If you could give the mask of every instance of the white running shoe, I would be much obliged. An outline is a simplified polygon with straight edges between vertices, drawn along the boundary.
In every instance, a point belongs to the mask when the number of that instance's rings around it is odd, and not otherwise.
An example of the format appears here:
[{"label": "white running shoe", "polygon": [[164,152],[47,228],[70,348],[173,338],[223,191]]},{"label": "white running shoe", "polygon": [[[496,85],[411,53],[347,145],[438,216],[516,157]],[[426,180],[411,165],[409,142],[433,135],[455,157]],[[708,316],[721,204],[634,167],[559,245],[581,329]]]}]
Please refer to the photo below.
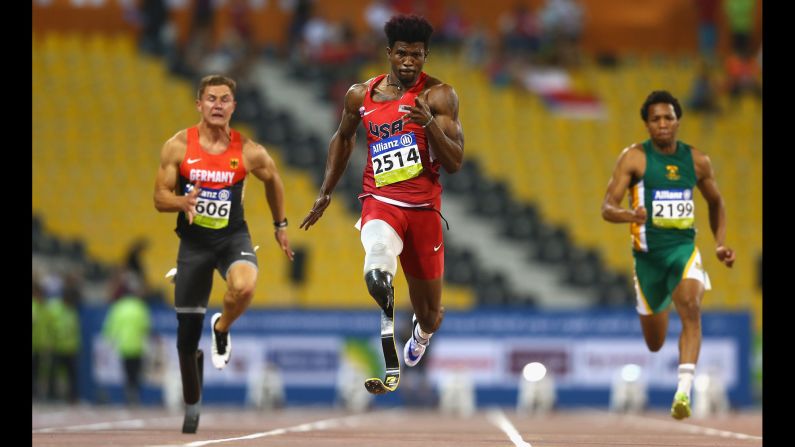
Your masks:
[{"label": "white running shoe", "polygon": [[415,315],[412,316],[412,331],[409,339],[404,346],[403,355],[404,353],[404,362],[406,366],[413,367],[418,363],[424,354],[428,343],[424,344],[419,343],[415,338],[414,334],[418,323]]},{"label": "white running shoe", "polygon": [[221,316],[221,313],[215,313],[211,319],[211,329],[212,337],[211,356],[213,365],[219,370],[224,368],[229,361],[231,354],[231,337],[229,332],[223,333],[215,330],[215,325],[217,321]]}]

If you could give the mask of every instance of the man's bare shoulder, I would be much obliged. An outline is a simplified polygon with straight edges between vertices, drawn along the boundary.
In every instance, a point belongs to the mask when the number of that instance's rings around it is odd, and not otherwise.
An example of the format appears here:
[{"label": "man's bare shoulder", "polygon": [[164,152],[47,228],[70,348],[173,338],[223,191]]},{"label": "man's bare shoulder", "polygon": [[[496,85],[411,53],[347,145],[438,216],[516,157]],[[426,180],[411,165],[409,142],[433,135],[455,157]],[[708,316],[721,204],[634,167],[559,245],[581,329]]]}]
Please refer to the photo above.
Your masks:
[{"label": "man's bare shoulder", "polygon": [[446,93],[454,91],[453,86],[437,78],[429,76],[425,83],[424,90],[430,92],[442,92]]},{"label": "man's bare shoulder", "polygon": [[641,172],[645,170],[646,158],[645,153],[641,144],[634,143],[622,150],[618,158],[618,164],[619,168],[627,171],[635,175],[641,175]]},{"label": "man's bare shoulder", "polygon": [[373,80],[371,79],[360,83],[356,83],[350,86],[345,96],[346,100],[352,99],[360,101],[363,99],[368,89],[369,83]]},{"label": "man's bare shoulder", "polygon": [[423,92],[424,98],[437,110],[440,108],[445,108],[458,109],[458,97],[454,88],[449,84],[443,82],[437,78],[429,77]]},{"label": "man's bare shoulder", "polygon": [[241,134],[241,144],[244,154],[249,153],[254,153],[262,151],[266,151],[263,145],[248,137]]},{"label": "man's bare shoulder", "polygon": [[269,155],[265,147],[261,144],[250,138],[246,137],[241,134],[242,151],[247,171],[257,169],[265,164]]},{"label": "man's bare shoulder", "polygon": [[620,156],[623,157],[633,159],[645,159],[645,152],[642,146],[642,144],[638,143],[633,143],[627,147],[622,150]]},{"label": "man's bare shoulder", "polygon": [[187,128],[179,131],[166,141],[163,146],[161,153],[163,158],[175,163],[181,162],[187,150]]},{"label": "man's bare shoulder", "polygon": [[712,175],[712,171],[713,169],[710,157],[706,153],[699,150],[691,146],[690,148],[694,166],[696,171],[696,175],[699,180]]},{"label": "man's bare shoulder", "polygon": [[693,146],[690,146],[691,153],[692,159],[693,157],[694,162],[698,163],[701,162],[708,162],[709,160],[709,156],[704,152],[700,150]]},{"label": "man's bare shoulder", "polygon": [[187,147],[187,129],[183,129],[175,133],[170,139],[166,140],[165,145],[169,147],[179,148],[180,147]]}]

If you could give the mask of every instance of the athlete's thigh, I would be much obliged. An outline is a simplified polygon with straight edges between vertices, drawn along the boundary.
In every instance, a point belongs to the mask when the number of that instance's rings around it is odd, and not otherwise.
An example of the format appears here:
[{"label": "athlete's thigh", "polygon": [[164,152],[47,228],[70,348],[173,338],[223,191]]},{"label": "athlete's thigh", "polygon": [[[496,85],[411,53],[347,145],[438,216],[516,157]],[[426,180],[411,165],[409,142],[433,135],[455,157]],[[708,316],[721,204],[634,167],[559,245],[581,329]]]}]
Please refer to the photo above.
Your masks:
[{"label": "athlete's thigh", "polygon": [[669,309],[666,309],[653,314],[646,315],[640,314],[639,318],[644,338],[647,342],[661,348],[666,336],[669,320]]},{"label": "athlete's thigh", "polygon": [[181,239],[177,260],[177,274],[175,278],[175,307],[178,311],[195,311],[199,309],[206,309],[212,288],[213,272],[216,261],[215,251],[209,245],[185,239]]},{"label": "athlete's thigh", "polygon": [[672,265],[672,270],[668,280],[669,286],[674,292],[674,301],[677,302],[677,299],[697,299],[700,305],[700,299],[704,292],[705,286],[708,282],[707,275],[703,268],[699,250],[692,244],[687,244],[677,248],[671,255],[669,261]]},{"label": "athlete's thigh", "polygon": [[648,253],[634,253],[634,278],[636,297],[636,309],[640,315],[650,315],[658,313],[668,308],[671,302],[671,289],[668,288],[667,281],[668,273],[670,269],[666,264],[664,258],[658,254]]},{"label": "athlete's thigh", "polygon": [[[217,268],[221,276],[229,283],[230,278],[228,276],[233,270],[236,272],[244,272],[237,275],[235,279],[240,280],[247,277],[252,282],[256,281],[258,266],[257,256],[253,248],[250,235],[247,230],[242,230],[227,237],[222,244],[217,247],[218,253],[218,257]],[[235,268],[242,265],[248,268],[241,269]],[[253,278],[250,277],[253,271]]]},{"label": "athlete's thigh", "polygon": [[409,289],[409,294],[413,309],[419,315],[428,315],[429,312],[437,312],[441,307],[442,283],[442,277],[431,279],[423,279],[417,278],[405,272],[405,275]]},{"label": "athlete's thigh", "polygon": [[700,307],[704,294],[705,289],[703,283],[693,278],[686,278],[681,280],[673,293],[673,300],[679,312],[688,307],[688,304],[694,303],[699,307]]},{"label": "athlete's thigh", "polygon": [[399,207],[389,204],[381,202],[371,197],[366,197],[362,205],[361,222],[361,229],[368,222],[372,220],[381,220],[385,222],[393,228],[403,242],[405,239],[405,233],[408,227],[408,222],[404,210]]},{"label": "athlete's thigh", "polygon": [[409,222],[409,226],[404,239],[404,249],[400,256],[401,264],[405,273],[419,279],[426,280],[441,279],[444,272],[444,249],[441,219],[438,213],[432,210],[408,210],[407,213]]}]

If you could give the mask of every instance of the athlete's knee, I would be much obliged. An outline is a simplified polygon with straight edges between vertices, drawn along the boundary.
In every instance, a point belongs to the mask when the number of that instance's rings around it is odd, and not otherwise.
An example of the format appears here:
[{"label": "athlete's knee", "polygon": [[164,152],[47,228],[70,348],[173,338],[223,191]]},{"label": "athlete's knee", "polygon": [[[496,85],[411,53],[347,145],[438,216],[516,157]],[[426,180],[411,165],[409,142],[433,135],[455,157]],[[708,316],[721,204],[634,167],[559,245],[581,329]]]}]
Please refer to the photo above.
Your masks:
[{"label": "athlete's knee", "polygon": [[255,280],[229,277],[227,283],[229,295],[237,302],[243,301],[245,302],[251,300],[253,296],[255,288]]},{"label": "athlete's knee", "polygon": [[698,298],[694,296],[690,297],[687,297],[683,299],[676,303],[677,310],[683,322],[687,321],[689,322],[698,321],[700,318],[700,306]]},{"label": "athlete's knee", "polygon": [[230,286],[229,291],[232,297],[238,302],[242,301],[246,302],[251,300],[253,297],[255,288],[254,284],[246,285],[242,285],[235,287]]},{"label": "athlete's knee", "polygon": [[644,339],[648,348],[652,352],[657,352],[661,349],[664,344],[666,337],[665,332],[656,331],[654,332],[644,332]]},{"label": "athlete's knee", "polygon": [[393,305],[394,299],[394,295],[392,283],[393,275],[386,271],[378,269],[369,270],[365,275],[365,281],[370,294],[384,311],[389,312]]},{"label": "athlete's knee", "polygon": [[664,344],[664,338],[660,339],[654,338],[656,339],[649,340],[651,339],[646,339],[646,343],[648,348],[651,352],[656,352],[660,351],[660,350]]},{"label": "athlete's knee", "polygon": [[201,336],[204,319],[204,314],[194,313],[177,313],[178,322],[177,345],[178,352],[182,354],[188,354],[195,353],[198,349],[199,341]]}]

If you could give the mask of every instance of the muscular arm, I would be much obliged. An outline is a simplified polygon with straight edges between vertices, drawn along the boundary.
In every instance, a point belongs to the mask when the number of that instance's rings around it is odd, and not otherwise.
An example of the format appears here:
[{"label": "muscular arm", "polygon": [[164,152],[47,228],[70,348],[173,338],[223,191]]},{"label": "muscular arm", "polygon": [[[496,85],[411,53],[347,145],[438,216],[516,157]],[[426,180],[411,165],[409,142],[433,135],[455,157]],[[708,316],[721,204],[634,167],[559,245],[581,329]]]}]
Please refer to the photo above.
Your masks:
[{"label": "muscular arm", "polygon": [[[284,221],[286,217],[284,201],[284,186],[274,161],[270,156],[264,147],[252,141],[249,140],[245,142],[244,151],[246,163],[250,173],[263,182],[265,189],[265,194],[272,216],[274,222],[280,222]],[[275,237],[277,242],[290,260],[293,260],[293,253],[289,246],[289,242],[286,232],[286,228],[279,228],[275,230]]]},{"label": "muscular arm", "polygon": [[[419,95],[415,101],[415,107],[423,110],[422,116],[412,120],[424,125],[432,115],[433,118],[425,129],[428,140],[435,156],[448,173],[457,172],[461,167],[463,159],[464,143],[463,129],[458,115],[459,103],[455,90],[449,84],[439,84],[428,89],[426,99],[422,99]],[[411,116],[416,112],[412,111]],[[427,106],[423,103],[427,101]]]},{"label": "muscular arm", "polygon": [[735,256],[734,251],[725,246],[726,228],[726,218],[723,198],[718,189],[710,159],[707,155],[695,149],[692,149],[693,158],[697,177],[697,186],[708,205],[710,227],[716,242],[716,256],[729,267],[733,264]]},{"label": "muscular arm", "polygon": [[276,167],[275,163],[264,147],[256,143],[250,141],[246,143],[245,151],[247,155],[246,160],[250,173],[263,182],[265,189],[265,194],[272,216],[274,222],[281,222],[286,218],[284,203],[284,186]]},{"label": "muscular arm", "polygon": [[603,219],[609,222],[616,223],[634,222],[642,225],[646,220],[646,210],[642,205],[633,210],[621,207],[621,203],[633,177],[641,177],[645,167],[645,161],[644,154],[634,146],[630,146],[622,151],[618,159],[613,173],[609,182],[601,210]]},{"label": "muscular arm", "polygon": [[195,213],[196,197],[200,190],[198,185],[187,195],[177,195],[176,192],[179,166],[185,153],[187,142],[183,132],[180,132],[165,143],[161,150],[160,163],[156,177],[153,200],[155,208],[160,212],[185,212],[191,224]]},{"label": "muscular arm", "polygon": [[356,130],[361,120],[359,113],[367,88],[365,84],[355,84],[348,91],[345,96],[341,120],[337,130],[332,137],[329,146],[324,179],[320,189],[319,195],[312,208],[299,227],[307,229],[317,221],[330,203],[332,193],[346,168],[355,143]]}]

